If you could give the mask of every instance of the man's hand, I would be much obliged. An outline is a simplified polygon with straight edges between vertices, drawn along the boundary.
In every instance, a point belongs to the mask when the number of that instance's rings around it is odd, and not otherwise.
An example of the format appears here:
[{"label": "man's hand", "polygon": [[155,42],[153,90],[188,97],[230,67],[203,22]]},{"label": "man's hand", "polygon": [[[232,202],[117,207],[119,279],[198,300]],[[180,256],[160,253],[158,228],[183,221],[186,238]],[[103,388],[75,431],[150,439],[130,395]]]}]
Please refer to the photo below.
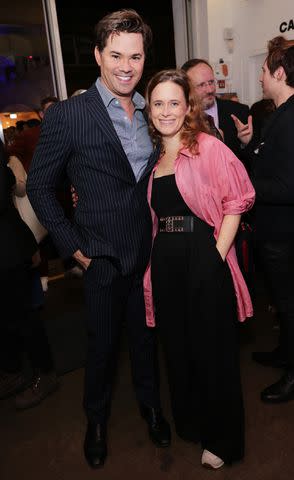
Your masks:
[{"label": "man's hand", "polygon": [[80,250],[77,250],[73,255],[73,256],[77,261],[83,268],[85,271],[88,268],[92,260],[92,259],[85,256],[84,256]]},{"label": "man's hand", "polygon": [[231,118],[232,118],[235,124],[237,131],[237,133],[238,137],[242,144],[247,145],[250,141],[252,139],[253,133],[253,128],[252,117],[250,114],[248,117],[248,123],[246,124],[242,123],[235,115],[231,114]]}]

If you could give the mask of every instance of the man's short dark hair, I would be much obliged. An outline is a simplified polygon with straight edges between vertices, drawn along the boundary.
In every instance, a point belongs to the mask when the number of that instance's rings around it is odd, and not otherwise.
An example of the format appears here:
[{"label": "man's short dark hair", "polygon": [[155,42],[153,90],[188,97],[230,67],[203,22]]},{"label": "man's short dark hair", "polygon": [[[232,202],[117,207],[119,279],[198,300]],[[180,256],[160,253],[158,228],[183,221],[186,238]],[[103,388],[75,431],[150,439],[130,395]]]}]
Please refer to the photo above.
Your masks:
[{"label": "man's short dark hair", "polygon": [[194,58],[196,59],[191,59],[187,61],[182,65],[181,69],[185,71],[186,72],[197,65],[201,64],[205,64],[206,65],[213,70],[211,65],[204,59]]},{"label": "man's short dark hair", "polygon": [[95,44],[100,52],[104,50],[108,39],[111,35],[118,35],[121,33],[137,33],[142,34],[145,55],[147,55],[148,50],[152,42],[152,32],[149,26],[145,23],[140,15],[134,9],[122,9],[107,15],[100,20],[95,27]]},{"label": "man's short dark hair", "polygon": [[40,103],[42,111],[43,109],[44,111],[44,107],[49,103],[57,103],[59,101],[57,97],[55,96],[50,96],[43,98]]}]

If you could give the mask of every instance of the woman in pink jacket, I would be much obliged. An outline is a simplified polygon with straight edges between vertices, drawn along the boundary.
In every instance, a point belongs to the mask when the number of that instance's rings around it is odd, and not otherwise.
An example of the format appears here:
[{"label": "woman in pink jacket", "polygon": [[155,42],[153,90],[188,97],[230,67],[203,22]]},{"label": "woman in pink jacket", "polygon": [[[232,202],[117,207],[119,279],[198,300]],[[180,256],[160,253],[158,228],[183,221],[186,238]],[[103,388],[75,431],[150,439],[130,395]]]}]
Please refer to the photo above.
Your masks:
[{"label": "woman in pink jacket", "polygon": [[148,196],[153,222],[153,245],[151,259],[144,278],[146,312],[148,326],[154,326],[156,319],[166,361],[173,415],[177,434],[185,440],[195,442],[200,440],[203,448],[202,464],[211,468],[220,468],[223,464],[242,459],[244,451],[244,419],[239,364],[237,329],[237,316],[241,322],[253,314],[249,293],[237,263],[234,240],[240,221],[240,215],[252,207],[254,200],[254,191],[243,165],[221,141],[208,134],[200,107],[191,90],[188,78],[183,71],[169,70],[157,73],[149,82],[146,95],[151,137],[161,148],[160,158],[150,178]]}]

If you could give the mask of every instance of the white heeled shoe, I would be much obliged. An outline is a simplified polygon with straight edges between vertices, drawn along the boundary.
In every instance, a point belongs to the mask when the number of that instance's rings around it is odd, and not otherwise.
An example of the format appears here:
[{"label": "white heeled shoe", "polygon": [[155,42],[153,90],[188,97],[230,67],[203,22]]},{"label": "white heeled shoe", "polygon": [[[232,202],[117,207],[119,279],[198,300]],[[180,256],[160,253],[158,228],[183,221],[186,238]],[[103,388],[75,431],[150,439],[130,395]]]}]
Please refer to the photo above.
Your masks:
[{"label": "white heeled shoe", "polygon": [[213,469],[217,469],[223,466],[224,465],[224,461],[222,459],[215,455],[211,452],[205,449],[204,448],[201,460],[202,465],[205,467]]}]

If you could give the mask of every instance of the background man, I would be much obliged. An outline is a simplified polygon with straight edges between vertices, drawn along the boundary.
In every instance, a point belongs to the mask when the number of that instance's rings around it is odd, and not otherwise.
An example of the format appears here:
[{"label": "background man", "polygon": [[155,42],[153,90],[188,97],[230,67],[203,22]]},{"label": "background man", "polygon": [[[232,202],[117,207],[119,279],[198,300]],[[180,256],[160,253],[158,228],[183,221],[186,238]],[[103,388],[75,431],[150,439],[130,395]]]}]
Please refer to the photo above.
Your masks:
[{"label": "background man", "polygon": [[201,99],[204,111],[214,119],[215,126],[223,132],[224,140],[225,144],[235,153],[238,158],[242,160],[242,156],[241,143],[237,136],[237,130],[230,114],[236,115],[241,121],[246,123],[248,117],[249,109],[247,105],[229,100],[223,100],[216,97],[216,82],[213,70],[210,64],[205,59],[191,59],[184,63],[182,69],[186,71],[194,87],[197,97]]}]

